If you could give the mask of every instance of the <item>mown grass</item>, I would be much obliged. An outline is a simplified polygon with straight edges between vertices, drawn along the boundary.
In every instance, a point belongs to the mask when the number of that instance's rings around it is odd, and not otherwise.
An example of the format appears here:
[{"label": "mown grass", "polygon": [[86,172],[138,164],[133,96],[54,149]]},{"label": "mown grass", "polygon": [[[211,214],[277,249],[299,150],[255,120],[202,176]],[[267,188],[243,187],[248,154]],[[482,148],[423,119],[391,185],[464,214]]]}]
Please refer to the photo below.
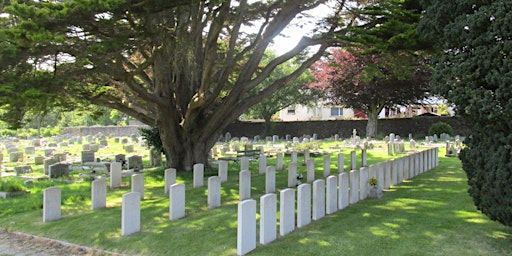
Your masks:
[{"label": "mown grass", "polygon": [[[466,255],[512,255],[512,229],[491,221],[476,210],[467,192],[466,178],[458,159],[441,157],[439,167],[405,182],[386,191],[382,199],[363,201],[297,230],[265,246],[260,245],[249,255]],[[82,182],[71,184],[58,183],[52,184],[63,187],[62,220],[48,223],[42,223],[42,191],[35,191],[29,196],[14,199],[0,200],[0,227],[10,230],[29,233],[114,252],[136,255],[236,255],[238,184],[238,166],[230,164],[229,181],[222,184],[222,207],[210,211],[207,207],[207,188],[192,188],[192,175],[188,173],[178,173],[178,182],[186,183],[186,217],[176,221],[169,221],[169,199],[163,192],[163,169],[145,173],[145,198],[141,205],[141,232],[125,237],[120,235],[121,211],[121,195],[129,191],[129,178],[124,178],[122,188],[108,191],[107,208],[96,211],[90,210],[90,182]],[[252,197],[258,201],[260,196],[264,194],[264,175],[258,175],[258,161],[252,161]],[[369,160],[371,164],[389,159],[383,149],[370,151]],[[25,201],[41,201],[41,205],[20,211],[14,210]],[[287,181],[286,172],[277,172],[277,188],[285,189]],[[316,158],[316,177],[321,177],[323,171],[322,156]],[[344,150],[346,171],[349,165],[349,150]],[[331,163],[331,171],[336,172],[336,161],[333,153]],[[299,172],[305,173],[305,166],[299,165]],[[275,164],[275,159],[269,159],[269,165]],[[207,176],[216,175],[216,172],[207,172]],[[4,209],[10,209],[11,213],[5,213]],[[286,157],[285,166],[290,162]]]}]

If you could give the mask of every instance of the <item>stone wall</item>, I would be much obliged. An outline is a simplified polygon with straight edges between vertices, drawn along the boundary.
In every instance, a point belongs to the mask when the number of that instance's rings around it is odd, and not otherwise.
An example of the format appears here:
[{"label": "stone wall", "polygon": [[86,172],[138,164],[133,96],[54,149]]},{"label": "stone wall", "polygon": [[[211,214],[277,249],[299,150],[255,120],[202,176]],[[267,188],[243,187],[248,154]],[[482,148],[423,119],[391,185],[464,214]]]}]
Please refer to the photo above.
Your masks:
[{"label": "stone wall", "polygon": [[[276,122],[272,124],[272,128],[273,134],[283,137],[288,134],[292,136],[297,136],[317,134],[319,138],[328,138],[338,133],[343,139],[351,136],[353,128],[357,130],[360,136],[365,136],[367,120],[335,120],[333,121],[312,121],[290,122]],[[433,123],[444,122],[451,125],[456,135],[467,135],[467,129],[461,119],[457,117],[445,117],[424,116],[420,117],[397,119],[379,119],[378,124],[378,135],[383,137],[391,132],[406,138],[411,133],[416,138],[424,138]],[[83,127],[69,127],[63,128],[63,133],[79,136],[94,135],[100,133],[110,136],[129,136],[134,134],[139,135],[139,128],[147,128],[147,126],[136,125],[132,126],[105,126]],[[263,133],[264,127],[262,122],[234,122],[227,128],[225,132],[230,132],[233,137],[239,137],[243,136],[252,137]]]}]

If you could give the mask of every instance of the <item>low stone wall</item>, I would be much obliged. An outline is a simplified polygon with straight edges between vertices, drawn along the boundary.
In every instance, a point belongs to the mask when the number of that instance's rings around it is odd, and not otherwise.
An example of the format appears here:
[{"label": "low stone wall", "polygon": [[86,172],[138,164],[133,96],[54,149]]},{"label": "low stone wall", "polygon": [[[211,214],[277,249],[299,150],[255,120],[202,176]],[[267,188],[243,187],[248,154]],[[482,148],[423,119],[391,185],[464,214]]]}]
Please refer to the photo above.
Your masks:
[{"label": "low stone wall", "polygon": [[[367,120],[334,120],[332,121],[310,121],[288,122],[276,122],[272,123],[272,133],[281,137],[286,135],[297,136],[317,134],[319,138],[328,138],[337,134],[344,138],[351,137],[353,128],[357,130],[359,135],[364,137],[365,135]],[[378,135],[384,136],[391,133],[407,138],[410,133],[416,138],[424,138],[432,124],[439,122],[444,122],[451,125],[456,135],[460,135],[464,136],[468,134],[467,128],[464,124],[462,119],[457,117],[439,117],[426,116],[422,117],[395,119],[379,119],[378,124]],[[129,136],[134,134],[139,135],[139,128],[148,128],[148,126],[136,125],[130,126],[104,126],[82,127],[66,127],[62,129],[64,133],[79,136],[94,135],[100,133],[110,136]],[[233,122],[223,133],[229,132],[234,137],[239,137],[243,136],[252,137],[258,135],[262,135],[264,131],[264,126],[262,122]]]}]

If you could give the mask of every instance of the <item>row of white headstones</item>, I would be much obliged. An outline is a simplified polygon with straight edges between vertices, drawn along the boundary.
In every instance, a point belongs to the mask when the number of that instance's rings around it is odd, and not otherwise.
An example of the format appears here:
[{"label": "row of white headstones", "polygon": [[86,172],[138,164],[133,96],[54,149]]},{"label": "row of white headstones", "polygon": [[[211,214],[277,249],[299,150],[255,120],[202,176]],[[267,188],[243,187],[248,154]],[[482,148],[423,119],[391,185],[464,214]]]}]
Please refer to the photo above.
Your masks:
[{"label": "row of white headstones", "polygon": [[[377,178],[379,184],[384,184],[384,188],[388,190],[391,186],[399,184],[406,179],[411,179],[418,175],[438,166],[438,147],[426,150],[367,167],[363,166],[358,170],[351,170],[348,174],[344,172],[313,181],[312,185],[308,183],[300,184],[296,190],[289,188],[280,191],[279,235],[284,236],[298,228],[306,226],[313,220],[320,220],[327,214],[332,214],[360,201],[368,198],[369,178],[373,177]],[[247,199],[240,202],[238,208],[237,255],[244,255],[255,249],[257,244],[256,213],[256,199]],[[260,197],[259,244],[267,244],[277,239],[277,195],[273,193],[268,193]]]},{"label": "row of white headstones", "polygon": [[[385,190],[394,185],[399,184],[405,179],[410,179],[438,165],[438,149],[434,148],[376,164],[367,166],[365,150],[362,155],[362,167],[356,170],[356,151],[351,151],[351,171],[347,173],[343,171],[344,161],[342,152],[338,156],[338,175],[330,175],[330,157],[325,155],[323,178],[315,180],[314,173],[315,167],[314,160],[306,155],[307,174],[306,183],[298,185],[297,176],[297,155],[294,151],[291,156],[292,161],[288,166],[288,188],[280,190],[280,235],[284,236],[298,227],[302,227],[314,220],[319,220],[327,214],[331,214],[368,197],[369,188],[368,179],[374,176]],[[256,249],[256,201],[251,198],[251,176],[248,157],[240,160],[239,187],[238,226],[237,251],[240,256]],[[260,244],[267,244],[277,239],[276,223],[277,198],[275,185],[276,169],[281,170],[283,154],[277,154],[277,166],[266,166],[266,157],[262,154],[259,159],[259,173],[266,175],[265,194],[260,199]],[[144,175],[140,173],[131,175],[131,192],[122,195],[121,235],[129,235],[140,231],[140,203],[144,198]],[[176,182],[176,169],[170,168],[164,171],[164,192],[169,194],[169,219],[174,220],[185,217],[185,184]],[[61,190],[58,186],[44,189],[43,212],[43,222],[59,220],[61,216]],[[219,160],[219,174],[208,178],[208,208],[221,207],[221,183],[227,181],[228,162]],[[100,178],[92,181],[91,192],[92,210],[106,208],[107,185],[105,179]],[[110,188],[116,188],[121,186],[121,163],[112,162],[110,174]],[[204,164],[195,164],[193,170],[193,187],[200,187],[204,185]],[[295,187],[297,191],[297,223],[295,223]]]}]

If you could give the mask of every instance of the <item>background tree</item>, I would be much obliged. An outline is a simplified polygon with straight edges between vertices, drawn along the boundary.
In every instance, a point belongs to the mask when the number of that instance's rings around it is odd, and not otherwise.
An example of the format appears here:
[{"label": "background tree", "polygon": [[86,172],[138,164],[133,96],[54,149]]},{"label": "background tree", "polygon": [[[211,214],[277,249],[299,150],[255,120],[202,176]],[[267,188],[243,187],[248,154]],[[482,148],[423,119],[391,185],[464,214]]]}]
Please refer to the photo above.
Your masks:
[{"label": "background tree", "polygon": [[470,135],[464,140],[465,146],[459,155],[468,178],[469,192],[477,208],[491,219],[512,227],[512,135],[512,91],[511,87],[512,77],[512,25],[512,6],[509,1],[426,1],[428,7],[421,23],[421,31],[429,40],[438,42],[439,53],[432,78],[433,90],[455,104],[457,113],[463,117],[470,131]]},{"label": "background tree", "polygon": [[377,135],[377,126],[378,116],[383,108],[403,104],[416,103],[425,97],[428,90],[428,80],[429,70],[427,66],[423,51],[429,48],[428,42],[420,40],[416,31],[422,9],[420,2],[416,0],[395,1],[391,0],[371,1],[371,4],[358,8],[353,9],[350,14],[357,25],[349,27],[347,33],[339,34],[337,38],[348,43],[345,47],[346,51],[339,49],[333,51],[333,56],[323,59],[313,67],[318,82],[314,86],[325,89],[327,98],[334,103],[343,105],[364,111],[368,117],[366,136],[373,137]]},{"label": "background tree", "polygon": [[[169,166],[182,170],[191,170],[194,163],[207,163],[208,152],[224,129],[250,107],[272,94],[295,79],[323,54],[335,26],[326,25],[323,36],[305,37],[294,47],[265,64],[261,61],[273,41],[290,22],[305,15],[298,15],[327,2],[306,0],[294,1],[198,1],[190,0],[168,1],[128,1],[120,0],[91,1],[85,0],[61,1],[29,1],[3,1],[0,34],[0,82],[2,86],[0,98],[5,114],[3,118],[17,126],[21,126],[24,114],[34,109],[34,102],[44,102],[66,106],[87,106],[91,104],[112,108],[158,129]],[[319,46],[292,71],[280,77],[264,88],[254,91],[257,86],[268,78],[279,65],[308,50],[311,46]],[[338,8],[346,7],[345,1],[339,1]],[[252,31],[246,27],[256,27]]]},{"label": "background tree", "polygon": [[377,128],[378,116],[384,107],[415,103],[424,98],[428,88],[429,68],[422,65],[419,60],[406,54],[402,55],[392,56],[385,54],[371,54],[351,53],[338,47],[332,51],[330,57],[317,62],[312,68],[318,82],[310,85],[325,92],[326,98],[334,104],[341,105],[364,111],[368,117],[368,121],[366,129],[366,136],[373,137],[377,135]]},{"label": "background tree", "polygon": [[[265,122],[263,135],[268,136],[272,135],[272,124],[271,122],[272,116],[281,110],[292,105],[299,104],[306,105],[315,104],[319,96],[318,90],[313,89],[307,86],[310,83],[314,81],[314,77],[308,69],[304,73],[281,89],[250,108],[242,117],[244,118],[263,119]],[[294,59],[276,68],[272,75],[268,78],[260,85],[255,89],[263,88],[274,82],[285,74],[289,73],[300,65],[300,59]]]}]

